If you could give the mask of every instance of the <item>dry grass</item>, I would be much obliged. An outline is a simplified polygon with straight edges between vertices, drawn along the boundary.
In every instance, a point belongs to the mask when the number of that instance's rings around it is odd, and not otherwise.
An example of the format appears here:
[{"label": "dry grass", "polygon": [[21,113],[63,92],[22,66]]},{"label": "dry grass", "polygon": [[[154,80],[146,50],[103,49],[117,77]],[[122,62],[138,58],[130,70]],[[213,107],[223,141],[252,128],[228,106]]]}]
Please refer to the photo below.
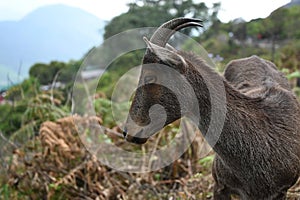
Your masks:
[{"label": "dry grass", "polygon": [[[46,122],[42,124],[39,135],[21,148],[15,149],[13,154],[11,163],[8,169],[7,182],[9,185],[10,199],[18,199],[21,194],[22,199],[96,199],[100,200],[111,199],[137,200],[141,199],[166,199],[170,200],[181,199],[212,199],[212,194],[213,180],[211,174],[211,162],[212,154],[208,157],[199,161],[200,154],[207,146],[200,134],[197,134],[195,139],[189,149],[177,160],[168,166],[158,171],[147,173],[126,173],[117,171],[102,164],[92,155],[85,149],[78,134],[73,117],[67,117],[54,122]],[[119,130],[115,127],[114,130],[107,130],[106,134],[114,143],[120,147],[128,148],[127,143],[113,134]],[[101,119],[94,117],[86,118],[76,117],[76,122],[80,122],[87,127],[93,123],[101,123]],[[295,187],[290,190],[288,199],[300,199],[300,182]],[[143,148],[152,148],[159,143],[154,140]],[[162,140],[161,136],[157,136],[155,140]]]}]

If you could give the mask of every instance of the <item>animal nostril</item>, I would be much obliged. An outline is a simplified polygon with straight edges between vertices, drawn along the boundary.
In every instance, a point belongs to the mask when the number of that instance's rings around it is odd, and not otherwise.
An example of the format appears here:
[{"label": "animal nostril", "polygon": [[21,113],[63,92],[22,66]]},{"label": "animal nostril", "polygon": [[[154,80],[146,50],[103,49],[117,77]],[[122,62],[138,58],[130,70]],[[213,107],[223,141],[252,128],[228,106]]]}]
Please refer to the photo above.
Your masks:
[{"label": "animal nostril", "polygon": [[123,131],[123,133],[124,139],[126,137],[127,133],[127,128],[125,127]]}]

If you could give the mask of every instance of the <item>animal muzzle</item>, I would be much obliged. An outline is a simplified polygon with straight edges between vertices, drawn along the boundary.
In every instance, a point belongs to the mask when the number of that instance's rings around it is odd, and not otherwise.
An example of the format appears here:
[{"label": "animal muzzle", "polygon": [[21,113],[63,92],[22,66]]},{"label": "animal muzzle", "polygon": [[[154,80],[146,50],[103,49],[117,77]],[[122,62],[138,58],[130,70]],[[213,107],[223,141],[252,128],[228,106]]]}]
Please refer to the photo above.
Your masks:
[{"label": "animal muzzle", "polygon": [[142,129],[137,133],[133,136],[129,134],[128,133],[126,128],[124,128],[123,135],[126,141],[137,144],[143,144],[147,142],[148,138],[143,137],[141,136],[143,132],[143,129]]}]

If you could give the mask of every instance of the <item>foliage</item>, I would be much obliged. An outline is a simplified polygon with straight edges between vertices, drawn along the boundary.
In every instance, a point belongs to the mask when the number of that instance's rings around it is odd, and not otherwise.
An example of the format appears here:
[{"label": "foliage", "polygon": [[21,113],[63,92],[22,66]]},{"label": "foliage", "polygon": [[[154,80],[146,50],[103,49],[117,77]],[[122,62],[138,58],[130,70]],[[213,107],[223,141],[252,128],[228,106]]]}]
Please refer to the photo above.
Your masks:
[{"label": "foliage", "polygon": [[[77,60],[79,61],[71,61],[65,64],[65,67],[62,68],[58,75],[57,80],[63,83],[71,83],[75,80],[78,70],[79,70],[82,63],[82,60]],[[49,67],[51,67],[51,62],[50,65]]]},{"label": "foliage", "polygon": [[[134,28],[147,27],[156,27],[169,20],[173,18],[180,17],[192,17],[197,18],[204,19],[205,23],[212,24],[216,19],[217,14],[220,8],[220,4],[216,3],[213,6],[211,10],[203,3],[196,3],[191,0],[175,0],[169,1],[165,0],[155,1],[139,0],[134,3],[129,4],[129,11],[119,16],[114,18],[105,28],[104,40],[116,34],[126,30]],[[191,33],[190,28],[184,31],[187,34]]]},{"label": "foliage", "polygon": [[38,80],[40,84],[44,85],[48,85],[53,83],[53,81],[56,81],[64,83],[68,83],[74,81],[76,74],[81,66],[82,60],[78,60],[80,61],[71,61],[67,63],[55,61],[50,62],[49,64],[39,63],[35,64],[31,67],[29,71],[29,76],[34,77]]},{"label": "foliage", "polygon": [[[182,16],[195,17],[205,19],[205,23],[210,24],[217,20],[216,19],[220,4],[214,4],[211,10],[203,3],[195,3],[191,0],[175,1],[143,1],[141,0],[129,5],[129,11],[114,18],[105,28],[104,38],[107,39],[116,34],[129,29],[143,27],[156,27],[168,20],[177,17]],[[104,93],[110,99],[116,81],[127,71],[131,68],[139,65],[142,59],[142,56],[145,50],[138,50],[127,53],[119,57],[115,60],[106,68],[106,72],[101,77],[99,83],[98,90]],[[100,66],[109,54],[113,54],[114,50],[110,46],[106,46],[103,48],[97,48],[90,52],[88,61],[90,65]],[[125,46],[135,46],[131,43],[136,42],[136,38],[132,41],[128,40],[123,42]],[[186,28],[185,33],[189,34],[191,30]],[[140,39],[141,38],[148,33],[141,33]],[[96,59],[100,57],[103,58],[102,60]],[[139,37],[137,36],[133,38]]]},{"label": "foliage", "polygon": [[[207,199],[212,197],[213,181],[211,174],[212,161],[214,156],[213,154],[209,154],[199,160],[199,154],[205,147],[204,140],[199,133],[190,147],[180,158],[164,168],[157,171],[145,173],[126,173],[113,170],[107,166],[98,161],[96,157],[90,154],[82,144],[82,138],[78,138],[77,128],[78,124],[84,125],[84,132],[92,131],[93,123],[101,123],[102,120],[96,117],[83,117],[75,116],[60,119],[55,122],[46,122],[41,126],[40,135],[20,148],[16,149],[13,155],[13,161],[8,172],[8,181],[0,188],[0,192],[8,197],[8,199],[14,199],[18,196],[22,198],[35,199],[97,199],[101,200],[112,199]],[[160,133],[141,148],[143,151],[155,148],[163,140],[168,140],[167,133]],[[122,138],[116,138],[111,135],[106,134],[118,147],[133,151],[134,147],[125,142]],[[299,197],[297,190],[299,188],[300,182],[298,182],[289,192],[288,196],[290,200],[294,197]],[[108,152],[112,151],[106,143],[102,143],[102,149]],[[129,163],[134,167],[134,163]]]},{"label": "foliage", "polygon": [[28,108],[28,102],[30,99],[35,97],[39,92],[39,84],[35,78],[31,78],[24,80],[20,85],[16,85],[10,88],[6,93],[7,93],[6,98],[7,101],[12,102],[6,104],[0,105],[0,111],[2,115],[0,118],[0,130],[5,134],[3,135],[9,136],[21,128],[22,125],[24,125],[23,122],[22,117],[23,119],[24,114]]},{"label": "foliage", "polygon": [[13,135],[20,135],[21,138],[23,133],[31,130],[35,132],[39,130],[39,125],[43,122],[49,120],[55,120],[67,115],[67,108],[62,105],[64,98],[61,91],[57,91],[53,90],[49,91],[41,91],[37,79],[31,77],[31,78],[25,80],[19,85],[14,86],[8,90],[6,98],[10,103],[0,105],[0,111],[2,114],[0,126],[0,130],[7,136],[9,137]]},{"label": "foliage", "polygon": [[[94,101],[95,111],[99,117],[103,120],[103,125],[106,127],[113,127],[117,125],[116,122],[116,117],[120,117],[120,115],[125,114],[123,113],[127,114],[129,107],[128,103],[126,102],[121,103],[115,102],[111,102],[110,100],[103,98],[99,98]],[[125,118],[127,116],[123,116],[125,120]]]},{"label": "foliage", "polygon": [[281,69],[289,69],[288,73],[292,73],[300,68],[298,65],[300,58],[297,54],[299,43],[297,39],[299,34],[297,29],[293,28],[300,23],[299,17],[300,15],[299,6],[295,6],[290,8],[281,8],[275,11],[268,17],[264,19],[256,19],[249,22],[246,22],[240,19],[235,20],[224,24],[220,23],[216,32],[214,28],[207,31],[200,37],[200,42],[202,41],[204,48],[214,55],[220,54],[219,55],[224,58],[223,65],[224,65],[233,59],[244,57],[252,55],[257,55],[272,61]]},{"label": "foliage", "polygon": [[298,5],[290,8],[280,8],[271,13],[269,17],[262,19],[254,19],[249,22],[246,22],[240,19],[234,20],[224,25],[222,25],[224,30],[228,32],[232,31],[237,39],[244,39],[238,35],[243,33],[243,36],[252,37],[250,38],[257,39],[280,40],[291,39],[295,38],[296,40],[299,36],[299,31],[293,27],[297,27],[300,23],[299,20],[300,14]]},{"label": "foliage", "polygon": [[28,103],[28,107],[23,115],[23,123],[28,123],[31,121],[35,121],[39,124],[40,124],[45,121],[54,121],[65,116],[67,111],[62,105],[61,107],[61,101],[63,98],[60,91],[50,91],[53,93],[44,92],[31,99]]},{"label": "foliage", "polygon": [[[79,138],[71,117],[64,118],[70,114],[70,97],[77,72],[82,64],[82,60],[65,63],[56,61],[46,64],[40,63],[33,65],[30,71],[30,77],[21,83],[10,88],[6,93],[6,104],[0,105],[0,133],[12,143],[14,151],[0,153],[1,166],[10,166],[6,169],[1,168],[0,187],[0,196],[9,199],[44,199],[48,197],[54,199],[75,198],[110,199],[116,198],[131,199],[204,199],[211,198],[213,180],[210,171],[214,154],[201,155],[202,149],[207,148],[198,130],[194,141],[187,151],[177,160],[168,166],[157,171],[143,174],[119,173],[100,163],[85,151]],[[221,70],[229,60],[255,54],[268,59],[272,58],[276,64],[287,76],[291,82],[299,79],[300,59],[300,31],[294,27],[300,27],[300,16],[299,7],[285,8],[277,10],[267,18],[254,20],[247,22],[240,19],[225,23],[218,21],[217,14],[220,8],[220,4],[214,4],[212,8],[208,8],[204,3],[196,3],[191,0],[138,0],[129,5],[129,11],[113,19],[105,28],[105,35],[106,39],[119,32],[133,28],[150,26],[155,27],[172,18],[181,16],[194,17],[205,19],[206,29],[199,37],[188,29],[183,32],[194,36],[213,57],[218,56],[225,58],[219,62]],[[170,143],[175,136],[179,129],[177,122],[168,126],[158,134],[151,138],[147,144],[139,146],[126,143],[120,136],[120,130],[115,121],[113,114],[120,115],[128,109],[128,103],[113,102],[110,100],[116,83],[128,70],[140,64],[145,48],[121,55],[108,65],[98,84],[94,82],[79,83],[77,90],[83,90],[91,85],[97,85],[96,95],[93,105],[97,115],[105,129],[105,134],[99,136],[106,143],[112,143],[125,150],[142,152],[160,147]],[[100,67],[114,53],[112,49],[100,48],[89,51],[90,61],[87,65]],[[67,87],[45,91],[41,91],[41,85],[48,85],[54,82],[63,82]],[[182,49],[192,51],[196,49],[190,42],[180,44]],[[299,183],[290,191],[289,196],[299,197]],[[85,97],[79,96],[83,99],[82,105],[78,105],[83,113],[88,105]],[[7,141],[2,140],[2,150],[12,149],[7,147]],[[123,42],[124,46],[133,45],[134,39]],[[296,94],[300,95],[299,88],[294,88]]]},{"label": "foliage", "polygon": [[128,71],[132,68],[135,67],[139,66],[141,63],[142,57],[144,53],[144,49],[140,50],[136,50],[125,54],[119,57],[110,64],[102,75],[99,81],[99,84],[96,90],[104,93],[106,97],[110,99],[115,85],[120,78]]},{"label": "foliage", "polygon": [[107,99],[99,98],[100,99],[96,99],[94,103],[95,107],[95,111],[103,120],[105,124],[105,126],[110,127],[112,127],[116,125],[112,115],[112,102]]},{"label": "foliage", "polygon": [[21,128],[22,122],[23,113],[26,111],[27,105],[23,103],[24,104],[20,103],[17,105],[10,105],[8,104],[0,105],[0,113],[2,114],[1,117],[0,129],[6,136],[10,136],[11,134],[15,132]]},{"label": "foliage", "polygon": [[[163,22],[172,18],[171,15],[167,14],[166,12],[162,12],[162,10],[152,7],[146,6],[148,7],[136,7],[132,6],[129,11],[129,12],[119,16],[115,18],[105,27],[105,31],[104,38],[107,39],[112,36],[121,32],[125,31],[129,29],[144,27],[154,27]],[[149,16],[155,16],[158,18],[154,19],[154,17],[149,18]]]},{"label": "foliage", "polygon": [[13,102],[18,101],[25,99],[30,98],[34,96],[38,93],[40,85],[40,84],[36,78],[31,77],[29,78],[24,80],[21,84],[13,86],[7,90],[6,95],[6,99]]},{"label": "foliage", "polygon": [[295,71],[300,70],[300,41],[298,40],[294,41],[291,41],[289,42],[281,48],[279,56],[279,61],[278,61],[281,67],[289,70],[289,73],[291,73]]},{"label": "foliage", "polygon": [[[101,122],[101,119],[94,117],[83,117],[75,116],[60,119],[55,122],[45,122],[41,127],[40,134],[31,141],[15,151],[13,155],[14,159],[10,166],[9,177],[8,184],[3,189],[10,199],[20,195],[22,198],[39,199],[43,198],[52,199],[73,199],[71,198],[92,199],[163,199],[171,197],[187,199],[188,198],[201,199],[211,193],[209,191],[213,183],[211,178],[210,171],[205,170],[198,164],[196,151],[203,145],[203,140],[199,134],[197,141],[192,144],[190,151],[185,152],[181,158],[170,165],[158,171],[141,174],[117,172],[102,164],[93,156],[87,152],[78,135],[76,125],[81,124],[88,130],[92,131],[90,125]],[[128,148],[128,144],[121,138],[117,138],[107,135],[114,142],[121,148],[133,150],[134,146]],[[141,149],[150,149],[168,137],[162,135],[157,137]],[[201,177],[193,177],[194,172],[201,172]],[[109,151],[109,147],[103,143],[104,148]],[[27,155],[33,155],[28,158]],[[157,192],[153,192],[154,188]]]},{"label": "foliage", "polygon": [[51,84],[54,79],[55,75],[62,69],[65,68],[65,63],[53,61],[49,65],[41,63],[38,63],[32,66],[30,69],[29,73],[31,77],[36,77],[42,85],[46,85]]}]

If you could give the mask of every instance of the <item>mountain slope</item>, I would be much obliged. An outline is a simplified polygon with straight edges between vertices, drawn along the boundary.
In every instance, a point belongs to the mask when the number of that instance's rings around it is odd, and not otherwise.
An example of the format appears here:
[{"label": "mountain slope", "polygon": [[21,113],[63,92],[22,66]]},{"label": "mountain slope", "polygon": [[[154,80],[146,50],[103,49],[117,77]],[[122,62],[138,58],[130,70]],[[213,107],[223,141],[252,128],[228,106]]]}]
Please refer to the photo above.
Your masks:
[{"label": "mountain slope", "polygon": [[300,5],[300,0],[292,0],[292,1],[284,6],[282,7],[287,8],[291,8],[289,7]]},{"label": "mountain slope", "polygon": [[[102,31],[105,24],[102,20],[80,9],[63,5],[53,5],[42,7],[29,14],[19,21],[10,21],[0,22],[0,66],[4,66],[17,73],[19,67],[21,64],[22,69],[21,71],[22,75],[26,76],[31,65],[37,62],[48,62],[52,60],[67,61],[71,59],[80,59],[88,50],[97,45],[102,41]],[[7,76],[7,74],[1,73],[0,78],[1,79]]]}]

